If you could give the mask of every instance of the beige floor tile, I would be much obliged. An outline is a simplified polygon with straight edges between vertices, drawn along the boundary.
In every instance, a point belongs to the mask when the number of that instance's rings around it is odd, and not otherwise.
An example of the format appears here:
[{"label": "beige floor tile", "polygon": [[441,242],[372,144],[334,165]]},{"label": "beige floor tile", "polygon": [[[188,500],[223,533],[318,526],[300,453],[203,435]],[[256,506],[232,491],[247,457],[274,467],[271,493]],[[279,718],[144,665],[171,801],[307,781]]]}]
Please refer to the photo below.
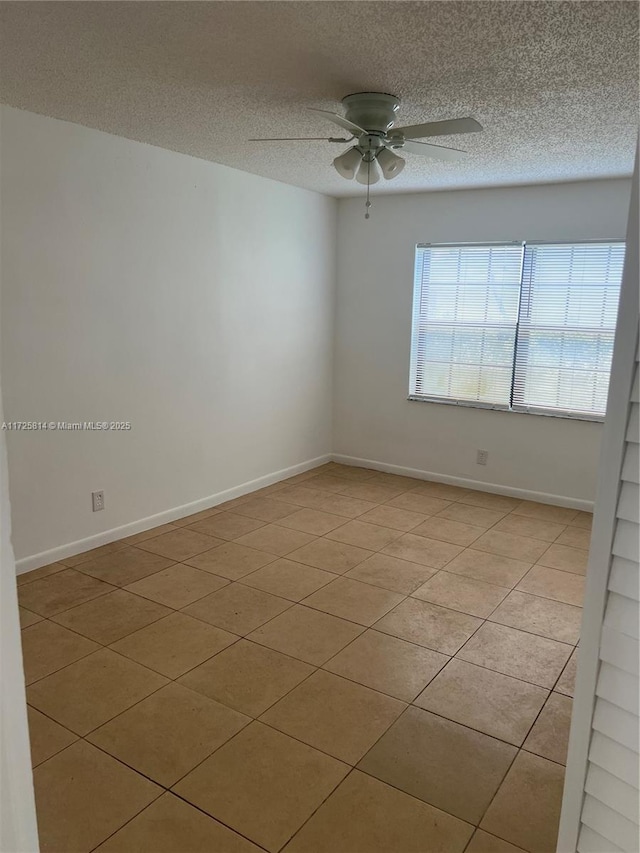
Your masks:
[{"label": "beige floor tile", "polygon": [[285,849],[283,853],[336,853],[343,850],[352,853],[426,853],[462,853],[473,829],[470,825],[356,770],[352,772],[304,826]]},{"label": "beige floor tile", "polygon": [[27,609],[45,617],[54,615],[114,590],[113,586],[83,574],[72,569],[66,569],[28,584],[18,587],[18,598],[19,604]]},{"label": "beige floor tile", "polygon": [[107,649],[102,649],[27,687],[27,700],[29,704],[78,734],[85,735],[165,684],[165,678]]},{"label": "beige floor tile", "polygon": [[485,528],[485,530],[491,527],[499,521],[506,515],[506,511],[491,510],[460,503],[455,503],[440,512],[438,516],[471,525]]},{"label": "beige floor tile", "polygon": [[[211,535],[207,535],[192,528],[182,528],[139,543],[140,548],[176,561],[182,561],[194,556],[222,543],[222,540]],[[198,524],[205,524],[208,522],[201,522]]]},{"label": "beige floor tile", "polygon": [[546,567],[582,575],[586,575],[588,560],[588,551],[582,549],[560,544],[552,544],[538,560],[538,564]]},{"label": "beige floor tile", "polygon": [[159,784],[168,787],[174,784],[248,723],[250,718],[179,684],[170,683],[90,734],[87,739],[92,743]]},{"label": "beige floor tile", "polygon": [[418,481],[414,481],[415,485],[413,491],[417,494],[422,494],[452,502],[461,500],[467,494],[469,490],[458,486],[430,481],[422,480]]},{"label": "beige floor tile", "polygon": [[122,587],[148,576],[173,564],[174,560],[143,550],[138,547],[127,547],[118,551],[110,553],[80,565],[78,571],[117,586]]},{"label": "beige floor tile", "polygon": [[27,706],[30,745],[32,766],[35,767],[59,752],[77,740],[78,736],[58,724],[33,708]]},{"label": "beige floor tile", "polygon": [[523,501],[512,511],[516,514],[546,521],[550,521],[560,524],[572,524],[578,514],[577,510],[529,501]]},{"label": "beige floor tile", "polygon": [[578,642],[582,616],[581,608],[537,596],[531,595],[513,590],[490,617],[490,621],[574,645]]},{"label": "beige floor tile", "polygon": [[30,684],[61,669],[99,649],[97,644],[77,634],[49,621],[44,620],[22,631],[22,649],[25,680],[25,684]]},{"label": "beige floor tile", "polygon": [[237,580],[277,559],[276,554],[269,554],[232,542],[228,542],[224,544],[202,553],[186,561],[187,564],[218,576],[232,580]]},{"label": "beige floor tile", "polygon": [[340,489],[340,494],[378,504],[386,502],[407,491],[404,486],[392,485],[375,482],[367,481],[360,483],[352,483]]},{"label": "beige floor tile", "polygon": [[548,542],[554,542],[566,528],[561,524],[511,513],[496,524],[494,530],[503,533],[537,539]]},{"label": "beige floor tile", "polygon": [[237,635],[245,635],[267,622],[291,606],[291,602],[256,589],[237,583],[233,583],[184,608],[185,613]]},{"label": "beige floor tile", "polygon": [[176,529],[180,526],[180,522],[169,523],[158,526],[124,538],[120,541],[125,544],[130,545],[135,545],[147,539],[153,538]]},{"label": "beige floor tile", "polygon": [[403,600],[404,595],[349,578],[339,577],[307,597],[304,601],[305,606],[311,607],[341,618],[366,626],[370,626]]},{"label": "beige floor tile", "polygon": [[567,696],[573,697],[574,693],[578,659],[578,649],[575,649],[572,654],[554,688],[558,692]]},{"label": "beige floor tile", "polygon": [[162,789],[104,753],[84,741],[78,741],[34,769],[34,780],[41,853],[88,853],[117,830],[162,793]]},{"label": "beige floor tile", "polygon": [[314,536],[300,531],[286,528],[273,524],[269,524],[238,539],[237,543],[283,557],[314,541]]},{"label": "beige floor tile", "polygon": [[279,559],[244,577],[241,582],[247,585],[293,601],[299,601],[337,578],[334,573],[328,572],[285,559]]},{"label": "beige floor tile", "polygon": [[434,540],[407,532],[383,548],[382,553],[412,562],[436,568],[442,568],[462,551],[462,547],[440,541]]},{"label": "beige floor tile", "polygon": [[27,583],[49,576],[65,569],[67,567],[61,562],[56,562],[27,572],[21,573],[16,576],[17,586],[19,587]]},{"label": "beige floor tile", "polygon": [[234,832],[167,791],[98,848],[95,853],[188,853],[256,853],[260,853],[260,849]]},{"label": "beige floor tile", "polygon": [[516,498],[475,490],[468,490],[465,494],[460,497],[459,501],[464,504],[497,511],[505,512],[509,512],[519,505],[521,501]]},{"label": "beige floor tile", "polygon": [[418,694],[449,660],[448,656],[373,630],[369,630],[358,637],[324,665],[324,669],[406,702],[411,702]]},{"label": "beige floor tile", "polygon": [[465,853],[525,853],[521,848],[517,847],[482,830],[477,829],[469,845],[466,849]]},{"label": "beige floor tile", "polygon": [[449,655],[455,654],[479,627],[482,623],[480,619],[423,601],[411,598],[402,602],[375,624],[377,630]]},{"label": "beige floor tile", "polygon": [[224,511],[219,505],[211,508],[194,513],[171,522],[171,525],[175,528],[188,526],[208,519]]},{"label": "beige floor tile", "polygon": [[360,625],[300,605],[296,605],[251,634],[249,639],[308,663],[320,666],[336,654],[364,630]]},{"label": "beige floor tile", "polygon": [[513,588],[525,575],[530,568],[532,564],[468,548],[447,564],[446,571],[507,588]]},{"label": "beige floor tile", "polygon": [[309,488],[316,489],[333,493],[339,493],[341,489],[354,484],[354,480],[350,478],[345,478],[333,475],[329,472],[316,474],[305,481],[305,485]]},{"label": "beige floor tile", "polygon": [[53,617],[53,621],[104,645],[108,645],[170,613],[168,608],[120,589],[66,611]]},{"label": "beige floor tile", "polygon": [[572,526],[567,526],[561,535],[557,537],[556,544],[564,545],[582,549],[589,550],[591,537],[591,530]]},{"label": "beige floor tile", "polygon": [[381,505],[359,517],[358,521],[374,524],[404,532],[411,531],[426,520],[426,516],[422,514],[400,509],[389,505]]},{"label": "beige floor tile", "polygon": [[415,534],[461,546],[469,546],[485,532],[484,528],[444,518],[440,516],[433,516],[411,531]]},{"label": "beige floor tile", "polygon": [[411,706],[376,744],[359,764],[359,769],[434,806],[471,823],[477,823],[491,801],[516,753],[515,747],[417,708]]},{"label": "beige floor tile", "polygon": [[[263,527],[266,523],[256,519],[241,515],[235,512],[226,511],[210,517],[193,525],[189,529],[199,533],[213,537],[219,540],[234,540],[245,534]],[[239,509],[236,505],[233,509]]]},{"label": "beige floor tile", "polygon": [[570,524],[577,527],[591,531],[593,517],[592,513],[583,511],[578,511],[575,517],[571,520]]},{"label": "beige floor tile", "polygon": [[573,699],[555,692],[549,697],[542,711],[525,742],[523,748],[530,752],[561,764],[566,764]]},{"label": "beige floor tile", "polygon": [[576,574],[536,565],[530,569],[518,584],[516,588],[521,591],[577,606],[582,606],[584,597],[585,578]]},{"label": "beige floor tile", "polygon": [[324,538],[320,538],[305,546],[292,552],[288,555],[291,560],[335,573],[342,574],[359,564],[372,555],[371,551],[343,543],[332,541]]},{"label": "beige floor tile", "polygon": [[358,580],[389,590],[405,594],[410,594],[436,573],[437,569],[382,554],[374,554],[348,572],[345,576]]},{"label": "beige floor tile", "polygon": [[353,481],[361,481],[368,480],[381,473],[372,469],[356,466],[347,465],[342,463],[333,463],[328,463],[323,467],[326,472],[330,472],[336,476],[348,478]]},{"label": "beige floor tile", "polygon": [[529,563],[533,563],[540,557],[548,547],[547,543],[538,539],[502,532],[492,529],[485,533],[473,543],[475,550],[484,551],[489,553],[519,560]]},{"label": "beige floor tile", "polygon": [[376,504],[372,502],[360,500],[343,495],[335,494],[302,486],[294,486],[284,489],[278,493],[278,500],[282,500],[300,507],[315,509],[347,518],[355,518],[374,508]]},{"label": "beige floor tile", "polygon": [[481,627],[458,654],[458,658],[543,687],[552,688],[567,661],[572,650],[571,646],[552,640],[508,627],[487,622]]},{"label": "beige floor tile", "polygon": [[373,551],[377,551],[396,539],[402,534],[398,530],[356,520],[351,521],[327,534],[328,539],[343,542]]},{"label": "beige floor tile", "polygon": [[90,560],[97,559],[104,555],[113,553],[125,547],[125,543],[120,540],[118,541],[109,543],[71,557],[66,557],[58,561],[63,563],[68,567],[72,568]]},{"label": "beige floor tile", "polygon": [[129,585],[126,589],[130,592],[175,609],[180,609],[227,585],[227,580],[184,564],[177,564]]},{"label": "beige floor tile", "polygon": [[119,653],[163,675],[173,679],[204,662],[237,640],[237,636],[182,613],[173,612],[168,616],[128,636],[114,644],[112,648]]},{"label": "beige floor tile", "polygon": [[312,748],[255,721],[215,752],[175,787],[177,794],[240,833],[273,853],[283,846],[335,788],[348,772],[348,766]]},{"label": "beige floor tile", "polygon": [[547,853],[555,851],[563,788],[564,768],[543,758],[520,751],[481,823],[481,828],[531,853]]},{"label": "beige floor tile", "polygon": [[413,596],[425,601],[482,618],[487,618],[510,591],[506,588],[498,586],[444,571],[440,571],[414,592]]},{"label": "beige floor tile", "polygon": [[399,509],[424,515],[425,516],[431,516],[445,509],[450,505],[450,501],[441,499],[418,491],[408,491],[388,501],[388,505]]},{"label": "beige floor tile", "polygon": [[259,520],[265,522],[277,522],[296,512],[293,506],[269,497],[255,497],[249,496],[249,500],[239,505],[235,510],[236,514]]},{"label": "beige floor tile", "polygon": [[314,668],[310,665],[261,645],[245,640],[241,640],[182,677],[180,683],[244,714],[257,717],[313,672]]},{"label": "beige floor tile", "polygon": [[427,481],[406,476],[385,472],[377,471],[368,481],[372,483],[378,483],[403,487],[405,491],[413,490],[418,487],[427,483]]},{"label": "beige floor tile", "polygon": [[338,527],[345,524],[345,518],[325,512],[319,510],[304,508],[296,510],[292,507],[289,507],[294,510],[291,514],[279,521],[280,526],[296,530],[316,536],[321,536]]},{"label": "beige floor tile", "polygon": [[517,746],[521,746],[549,694],[547,690],[499,673],[454,659],[429,684],[413,703],[424,709]]},{"label": "beige floor tile", "polygon": [[38,623],[43,620],[43,617],[24,608],[19,607],[19,620],[21,629],[24,629]]},{"label": "beige floor tile", "polygon": [[401,701],[325,671],[318,670],[262,715],[261,721],[297,739],[350,764],[355,764],[397,718],[407,706]]}]

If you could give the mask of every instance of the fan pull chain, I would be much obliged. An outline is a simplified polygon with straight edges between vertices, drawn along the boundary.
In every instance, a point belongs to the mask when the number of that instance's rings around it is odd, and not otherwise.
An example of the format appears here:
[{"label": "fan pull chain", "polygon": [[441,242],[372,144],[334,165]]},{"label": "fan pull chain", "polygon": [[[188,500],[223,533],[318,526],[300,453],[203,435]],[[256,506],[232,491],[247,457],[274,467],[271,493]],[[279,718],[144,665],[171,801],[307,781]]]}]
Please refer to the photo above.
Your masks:
[{"label": "fan pull chain", "polygon": [[365,218],[367,221],[370,217],[369,209],[371,208],[370,195],[370,179],[371,161],[369,158],[367,161],[367,191],[365,207]]}]

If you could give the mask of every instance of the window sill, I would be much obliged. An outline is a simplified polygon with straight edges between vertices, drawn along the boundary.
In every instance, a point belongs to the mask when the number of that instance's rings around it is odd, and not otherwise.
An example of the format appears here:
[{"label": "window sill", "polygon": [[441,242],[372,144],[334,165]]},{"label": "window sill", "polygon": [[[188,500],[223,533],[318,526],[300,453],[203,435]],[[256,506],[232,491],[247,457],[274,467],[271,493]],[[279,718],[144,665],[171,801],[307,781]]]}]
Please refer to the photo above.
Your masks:
[{"label": "window sill", "polygon": [[503,406],[485,403],[469,401],[462,401],[436,397],[427,397],[411,395],[406,399],[411,402],[418,402],[487,410],[518,415],[531,415],[597,423],[604,424],[604,416],[589,414],[562,412],[542,409],[514,409]]}]

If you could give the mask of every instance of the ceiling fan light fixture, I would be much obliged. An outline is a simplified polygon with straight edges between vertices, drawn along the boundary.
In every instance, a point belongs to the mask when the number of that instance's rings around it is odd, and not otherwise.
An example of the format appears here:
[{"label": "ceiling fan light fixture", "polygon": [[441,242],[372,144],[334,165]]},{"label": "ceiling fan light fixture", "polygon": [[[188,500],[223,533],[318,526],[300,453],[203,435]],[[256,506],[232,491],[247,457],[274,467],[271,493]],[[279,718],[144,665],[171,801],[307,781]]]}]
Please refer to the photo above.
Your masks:
[{"label": "ceiling fan light fixture", "polygon": [[356,176],[356,172],[362,161],[362,153],[355,147],[353,147],[333,160],[333,164],[337,172],[345,179],[351,180]]},{"label": "ceiling fan light fixture", "polygon": [[380,179],[381,173],[375,158],[369,160],[363,159],[356,175],[356,180],[361,184],[368,186],[377,183]]},{"label": "ceiling fan light fixture", "polygon": [[407,162],[402,158],[387,148],[383,148],[377,155],[377,161],[382,171],[383,176],[386,180],[390,180],[398,176],[405,166]]}]

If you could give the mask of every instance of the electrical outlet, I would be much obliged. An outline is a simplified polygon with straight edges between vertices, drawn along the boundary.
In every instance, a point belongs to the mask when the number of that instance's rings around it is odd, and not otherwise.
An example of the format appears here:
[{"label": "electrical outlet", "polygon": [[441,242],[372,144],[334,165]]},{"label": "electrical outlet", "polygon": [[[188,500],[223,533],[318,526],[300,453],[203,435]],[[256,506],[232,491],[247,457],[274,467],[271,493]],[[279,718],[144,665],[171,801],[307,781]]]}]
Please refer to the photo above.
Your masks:
[{"label": "electrical outlet", "polygon": [[92,492],[92,508],[93,512],[104,510],[105,505],[104,502],[104,492],[101,490]]},{"label": "electrical outlet", "polygon": [[476,461],[478,465],[487,465],[489,453],[487,450],[483,450],[477,449],[477,457]]}]

